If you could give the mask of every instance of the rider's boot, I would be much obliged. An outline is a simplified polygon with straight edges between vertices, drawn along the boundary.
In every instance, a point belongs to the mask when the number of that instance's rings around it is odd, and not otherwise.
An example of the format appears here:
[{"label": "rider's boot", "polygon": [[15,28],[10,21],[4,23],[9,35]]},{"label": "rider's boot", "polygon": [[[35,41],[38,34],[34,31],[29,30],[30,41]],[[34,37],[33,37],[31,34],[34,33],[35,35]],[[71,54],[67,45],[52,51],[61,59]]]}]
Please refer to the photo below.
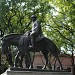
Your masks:
[{"label": "rider's boot", "polygon": [[29,45],[29,48],[34,48],[35,46],[35,40],[33,39],[31,39],[31,45]]}]

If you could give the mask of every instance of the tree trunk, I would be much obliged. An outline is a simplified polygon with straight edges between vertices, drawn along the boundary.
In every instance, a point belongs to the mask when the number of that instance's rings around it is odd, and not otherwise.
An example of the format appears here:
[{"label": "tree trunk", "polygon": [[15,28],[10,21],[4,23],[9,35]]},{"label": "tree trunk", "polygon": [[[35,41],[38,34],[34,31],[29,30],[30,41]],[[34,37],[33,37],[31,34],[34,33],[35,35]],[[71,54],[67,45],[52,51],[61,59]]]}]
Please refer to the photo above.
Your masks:
[{"label": "tree trunk", "polygon": [[1,65],[1,50],[0,52],[0,67]]},{"label": "tree trunk", "polygon": [[75,66],[72,66],[72,75],[75,75]]},{"label": "tree trunk", "polygon": [[75,70],[74,59],[73,47],[73,44],[72,47],[72,75],[75,75]]}]

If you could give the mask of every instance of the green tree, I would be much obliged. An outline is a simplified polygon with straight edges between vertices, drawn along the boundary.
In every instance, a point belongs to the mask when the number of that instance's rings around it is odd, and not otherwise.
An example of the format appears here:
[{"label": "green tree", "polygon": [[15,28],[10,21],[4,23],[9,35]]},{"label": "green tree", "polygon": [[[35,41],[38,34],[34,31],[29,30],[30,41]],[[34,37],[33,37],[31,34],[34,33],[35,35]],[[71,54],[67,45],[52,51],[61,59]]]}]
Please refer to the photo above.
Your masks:
[{"label": "green tree", "polygon": [[[75,1],[73,0],[15,0],[17,1],[13,0],[1,0],[0,3],[0,11],[1,9],[0,16],[0,28],[6,33],[4,34],[13,33],[11,32],[16,33],[24,33],[32,27],[30,25],[28,28],[28,24],[30,24],[30,17],[32,14],[36,14],[38,18],[41,22],[43,33],[46,36],[54,41],[61,51],[61,52],[65,53],[69,54],[68,53],[72,54],[72,58],[73,58],[75,46],[75,38],[74,40],[75,36]],[[72,63],[74,66],[74,61]]]}]

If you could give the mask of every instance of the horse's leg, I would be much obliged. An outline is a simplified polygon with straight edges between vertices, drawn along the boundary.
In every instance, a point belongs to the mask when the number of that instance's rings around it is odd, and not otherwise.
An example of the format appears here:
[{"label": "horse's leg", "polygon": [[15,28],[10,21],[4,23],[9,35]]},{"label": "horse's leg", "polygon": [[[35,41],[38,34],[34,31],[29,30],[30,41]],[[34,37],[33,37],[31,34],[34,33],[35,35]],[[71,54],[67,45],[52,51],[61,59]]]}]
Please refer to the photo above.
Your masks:
[{"label": "horse's leg", "polygon": [[23,62],[24,54],[22,54],[21,57],[21,59],[19,63],[20,63],[20,67],[22,67],[23,69],[22,62]]},{"label": "horse's leg", "polygon": [[58,61],[62,70],[63,70],[62,64],[61,64],[57,51],[55,55],[52,51],[52,54]]},{"label": "horse's leg", "polygon": [[46,63],[42,69],[46,69],[46,67],[48,63],[48,52],[46,51],[47,52],[42,52],[46,61]]},{"label": "horse's leg", "polygon": [[[58,61],[62,70],[63,70],[62,63],[61,65],[60,59],[57,52],[54,53],[52,52],[53,55]],[[56,50],[57,50],[57,49],[56,48]]]},{"label": "horse's leg", "polygon": [[22,53],[18,51],[15,57],[14,66],[14,67],[18,67],[17,62],[18,64],[19,58],[19,57]]},{"label": "horse's leg", "polygon": [[51,69],[52,69],[51,62],[51,58],[52,56],[50,52],[48,55],[48,68]]},{"label": "horse's leg", "polygon": [[9,64],[9,65],[13,67],[12,55],[10,51],[10,46],[6,45],[6,51],[7,49],[6,54],[7,60]]},{"label": "horse's leg", "polygon": [[7,51],[6,55],[8,62],[10,65],[11,66],[13,67],[12,55],[10,51],[11,50],[10,46],[7,46]]},{"label": "horse's leg", "polygon": [[26,68],[29,68],[30,66],[30,62],[27,55],[26,54],[25,59]]},{"label": "horse's leg", "polygon": [[31,66],[31,59],[30,54],[27,50],[26,54],[28,61],[27,66],[28,64],[29,69],[33,68]]},{"label": "horse's leg", "polygon": [[13,67],[12,55],[10,52],[6,54],[7,60],[11,67],[12,66]]},{"label": "horse's leg", "polygon": [[56,46],[55,47],[51,49],[50,47],[51,50],[50,51],[53,56],[57,59],[60,65],[61,69],[63,69],[63,68],[58,55],[58,50],[57,52],[58,48]]},{"label": "horse's leg", "polygon": [[49,60],[48,67],[49,69],[53,69],[52,68],[50,61]]},{"label": "horse's leg", "polygon": [[62,71],[63,69],[62,65],[59,58],[59,57],[57,57],[57,59],[60,65],[61,69]]},{"label": "horse's leg", "polygon": [[56,54],[52,53],[53,55],[58,61],[62,70],[63,70],[62,64],[61,64],[57,51]]},{"label": "horse's leg", "polygon": [[30,52],[31,58],[31,68],[33,68],[33,64],[35,56],[35,52]]}]

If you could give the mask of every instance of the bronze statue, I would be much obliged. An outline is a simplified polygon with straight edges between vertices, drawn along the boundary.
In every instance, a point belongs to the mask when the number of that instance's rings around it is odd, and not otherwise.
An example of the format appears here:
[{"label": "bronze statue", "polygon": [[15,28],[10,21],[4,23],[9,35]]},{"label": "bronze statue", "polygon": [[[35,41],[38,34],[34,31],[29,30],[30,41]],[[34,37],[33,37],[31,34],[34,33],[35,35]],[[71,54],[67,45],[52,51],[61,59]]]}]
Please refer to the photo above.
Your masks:
[{"label": "bronze statue", "polygon": [[[45,69],[48,64],[48,53],[51,53],[58,61],[60,65],[61,69],[63,69],[63,68],[58,55],[59,55],[59,50],[53,41],[45,37],[43,37],[41,27],[38,21],[37,22],[37,17],[34,15],[31,17],[33,22],[32,29],[31,31],[28,31],[24,34],[19,36],[19,34],[13,35],[15,34],[7,36],[2,39],[3,41],[4,42],[5,42],[3,47],[2,45],[2,48],[5,48],[5,46],[8,47],[9,47],[10,44],[15,45],[18,47],[18,51],[15,58],[15,65],[13,66],[17,67],[17,62],[18,64],[19,58],[22,54],[24,58],[24,55],[26,58],[26,55],[29,62],[27,67],[31,68],[29,66],[33,67],[32,66],[31,63],[32,65],[30,54],[30,52],[40,52],[40,50],[43,54],[46,61],[46,63],[44,67]],[[6,50],[7,54],[9,52],[8,48],[7,50],[1,49],[5,52]],[[9,40],[7,42],[9,43],[5,44],[7,39]],[[32,47],[30,49],[30,45],[31,43]],[[22,65],[22,60],[21,63]]]},{"label": "bronze statue", "polygon": [[[63,69],[58,55],[59,55],[59,50],[53,41],[45,37],[44,37],[36,42],[36,45],[34,49],[33,48],[29,48],[29,44],[31,41],[31,35],[30,37],[29,32],[25,33],[24,36],[23,34],[19,40],[19,45],[21,49],[21,51],[24,50],[28,57],[30,62],[30,66],[31,64],[31,58],[29,52],[40,52],[40,50],[43,54],[45,58],[46,62],[45,66],[44,67],[45,69],[48,64],[48,53],[51,53],[58,61],[60,65],[61,69]],[[19,57],[20,53],[19,51],[18,57],[15,59],[18,61],[17,59]],[[27,37],[27,35],[28,35],[28,36]]]},{"label": "bronze statue", "polygon": [[31,46],[33,49],[36,45],[36,38],[40,35],[42,35],[42,32],[40,23],[37,19],[36,15],[32,15],[31,17],[32,23],[32,28],[30,33],[31,39]]}]

